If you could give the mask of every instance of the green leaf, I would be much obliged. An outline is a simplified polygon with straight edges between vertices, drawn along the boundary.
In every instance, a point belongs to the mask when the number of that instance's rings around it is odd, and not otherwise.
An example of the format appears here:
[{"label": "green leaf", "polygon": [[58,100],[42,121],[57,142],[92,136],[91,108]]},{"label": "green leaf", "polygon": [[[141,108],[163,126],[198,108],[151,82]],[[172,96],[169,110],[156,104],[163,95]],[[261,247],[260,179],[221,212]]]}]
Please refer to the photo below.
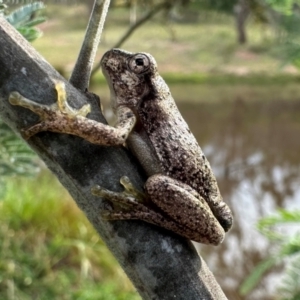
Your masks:
[{"label": "green leaf", "polygon": [[287,242],[283,244],[281,248],[280,255],[284,257],[294,255],[296,254],[300,254],[300,235],[298,234],[285,241]]},{"label": "green leaf", "polygon": [[281,297],[279,298],[282,300],[299,300],[300,298],[300,284],[299,286],[300,278],[300,255],[296,255],[293,259],[289,261],[284,275],[280,286],[278,290],[279,293]]},{"label": "green leaf", "polygon": [[44,8],[45,7],[43,3],[44,2],[35,2],[20,7],[10,14],[11,15],[6,16],[6,20],[15,27],[24,26],[27,22],[31,21],[33,14],[34,13]]},{"label": "green leaf", "polygon": [[37,163],[37,157],[29,147],[19,138],[15,134],[11,129],[0,120],[0,190],[3,191],[4,190],[5,182],[8,178],[16,175],[23,176],[31,176],[37,173],[40,169]]},{"label": "green leaf", "polygon": [[[273,242],[277,250],[272,256],[271,258],[264,261],[257,266],[250,275],[243,283],[240,290],[243,295],[249,293],[256,285],[265,272],[274,265],[280,262],[284,262],[285,264],[286,279],[283,283],[283,286],[287,289],[280,289],[285,291],[285,295],[277,299],[286,300],[299,300],[299,283],[300,275],[299,268],[296,270],[292,264],[295,260],[292,258],[296,257],[300,261],[300,232],[297,233],[292,236],[280,233],[280,231],[275,229],[277,225],[294,224],[300,227],[300,210],[293,210],[279,209],[276,215],[266,217],[259,221],[258,226],[259,229],[267,238]],[[292,268],[294,273],[288,270]],[[299,274],[294,275],[297,271]],[[300,265],[300,262],[296,264]]]},{"label": "green leaf", "polygon": [[266,0],[267,3],[274,9],[280,12],[281,13],[288,15],[292,13],[292,11],[294,3],[298,2],[300,1],[290,0]]},{"label": "green leaf", "polygon": [[36,28],[26,27],[18,27],[17,29],[24,37],[25,38],[29,41],[33,41],[41,36],[42,36],[43,32]]},{"label": "green leaf", "polygon": [[25,23],[24,26],[29,27],[33,27],[46,21],[48,19],[45,17],[40,17],[42,16],[38,17],[37,17],[30,21]]},{"label": "green leaf", "polygon": [[271,268],[277,263],[277,259],[273,257],[263,261],[257,265],[251,273],[245,280],[242,284],[239,291],[243,295],[245,295],[249,293],[259,282],[263,276],[265,272],[266,272]]},{"label": "green leaf", "polygon": [[263,218],[259,221],[257,226],[259,231],[266,236],[270,240],[285,240],[286,238],[285,236],[274,230],[274,227],[280,225],[294,223],[299,223],[300,221],[300,212],[299,210],[289,211],[284,209],[280,209],[277,211],[277,215]]}]

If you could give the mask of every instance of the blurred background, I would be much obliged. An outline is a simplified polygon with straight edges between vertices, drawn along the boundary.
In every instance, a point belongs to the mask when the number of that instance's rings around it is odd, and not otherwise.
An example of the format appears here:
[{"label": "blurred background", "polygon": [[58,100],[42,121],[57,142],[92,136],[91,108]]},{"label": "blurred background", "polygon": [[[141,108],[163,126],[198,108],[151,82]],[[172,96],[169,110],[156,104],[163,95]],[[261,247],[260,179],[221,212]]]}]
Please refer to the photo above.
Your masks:
[{"label": "blurred background", "polygon": [[[215,0],[121,1],[114,0],[110,7],[97,57],[90,90],[100,95],[106,117],[113,124],[112,112],[109,105],[109,92],[104,79],[97,66],[104,52],[113,47],[120,47],[133,52],[149,52],[156,58],[160,73],[168,84],[180,110],[209,160],[217,177],[222,195],[233,211],[235,223],[222,245],[217,247],[194,244],[208,264],[229,299],[300,299],[300,186],[300,75],[300,1],[286,0]],[[1,121],[0,126],[0,299],[140,299],[124,273],[69,195],[32,152]],[[0,14],[19,30],[45,58],[64,76],[68,78],[78,55],[93,2],[67,1],[23,2],[16,4],[0,0]]]}]

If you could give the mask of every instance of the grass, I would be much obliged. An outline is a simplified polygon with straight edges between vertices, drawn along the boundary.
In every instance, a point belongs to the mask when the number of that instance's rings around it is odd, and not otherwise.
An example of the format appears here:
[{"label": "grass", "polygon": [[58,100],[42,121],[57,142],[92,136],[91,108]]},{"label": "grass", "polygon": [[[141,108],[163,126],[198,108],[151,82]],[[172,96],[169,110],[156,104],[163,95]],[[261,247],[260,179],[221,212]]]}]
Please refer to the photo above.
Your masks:
[{"label": "grass", "polygon": [[[0,201],[0,258],[0,299],[14,300],[19,299],[116,299],[139,299],[128,279],[90,224],[76,206],[68,194],[49,172],[44,171],[39,177],[34,179],[26,178],[12,178],[7,183],[7,190],[5,198]],[[36,181],[40,182],[37,188]]]},{"label": "grass", "polygon": [[[280,68],[280,63],[274,55],[277,44],[277,34],[269,28],[260,26],[256,24],[250,24],[248,30],[249,43],[245,46],[237,46],[234,28],[234,21],[232,17],[226,15],[214,14],[207,12],[202,12],[199,16],[200,21],[192,24],[174,23],[171,27],[163,24],[160,19],[146,23],[133,34],[130,39],[121,47],[134,52],[140,51],[149,52],[154,55],[158,63],[159,69],[162,74],[175,73],[182,75],[211,73],[209,74],[234,74],[239,77],[250,73],[257,74],[263,73],[271,75],[279,74],[292,69],[289,65],[287,69]],[[53,6],[49,5],[47,12],[50,20],[40,26],[45,35],[33,43],[34,47],[54,66],[64,69],[66,73],[70,72],[79,51],[87,20],[87,13],[83,5],[72,6],[65,9],[64,4]],[[112,47],[126,30],[129,25],[129,11],[120,9],[110,9],[97,58],[98,62],[103,53]]]}]

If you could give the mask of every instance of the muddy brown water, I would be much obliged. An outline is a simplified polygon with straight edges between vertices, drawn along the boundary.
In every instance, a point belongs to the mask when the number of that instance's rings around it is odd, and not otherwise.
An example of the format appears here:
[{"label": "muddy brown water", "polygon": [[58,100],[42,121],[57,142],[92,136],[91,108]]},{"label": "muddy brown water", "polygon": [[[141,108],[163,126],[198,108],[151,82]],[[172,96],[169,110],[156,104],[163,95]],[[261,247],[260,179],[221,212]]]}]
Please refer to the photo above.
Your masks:
[{"label": "muddy brown water", "polygon": [[[189,102],[182,99],[176,102],[182,114],[211,164],[218,181],[222,196],[232,209],[234,216],[234,225],[222,244],[216,247],[197,244],[196,246],[214,274],[229,300],[268,300],[279,299],[276,289],[280,284],[280,277],[283,271],[283,265],[275,268],[264,277],[254,291],[246,296],[240,295],[239,290],[240,285],[258,263],[269,257],[274,247],[256,228],[256,224],[262,217],[274,214],[278,208],[292,209],[296,208],[300,209],[300,99],[290,100],[276,100],[276,94],[273,100],[258,99],[249,101],[239,97],[232,101],[196,102]],[[107,89],[99,91],[105,107],[109,107],[109,94]],[[112,114],[111,110],[107,110],[106,116],[111,119]],[[288,226],[285,231],[289,231]]]},{"label": "muddy brown water", "polygon": [[270,256],[272,247],[266,238],[257,231],[256,224],[260,218],[274,214],[278,208],[294,209],[300,207],[300,100],[290,101],[265,101],[245,102],[241,99],[227,103],[195,103],[191,104],[182,102],[178,104],[180,110],[209,160],[216,175],[223,198],[230,206],[234,215],[234,227],[227,235],[223,245],[216,247],[198,245],[197,247],[215,275],[227,296],[230,300],[245,299],[276,299],[276,288],[280,283],[280,274],[284,268],[278,267],[270,272],[261,280],[259,285],[254,292],[245,297],[241,296],[238,291],[239,286],[257,263]]}]

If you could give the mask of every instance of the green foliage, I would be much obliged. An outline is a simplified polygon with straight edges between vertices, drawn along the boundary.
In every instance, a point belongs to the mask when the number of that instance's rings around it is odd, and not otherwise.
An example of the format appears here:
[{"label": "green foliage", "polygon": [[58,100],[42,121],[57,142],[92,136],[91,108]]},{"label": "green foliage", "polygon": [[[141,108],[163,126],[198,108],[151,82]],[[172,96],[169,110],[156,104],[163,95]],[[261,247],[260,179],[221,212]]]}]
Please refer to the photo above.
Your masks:
[{"label": "green foliage", "polygon": [[276,264],[276,259],[272,257],[272,258],[263,261],[258,264],[252,272],[246,279],[243,283],[240,288],[240,292],[243,296],[247,294],[258,284],[265,273],[266,272]]},{"label": "green foliage", "polygon": [[282,283],[278,290],[281,296],[281,300],[299,300],[300,298],[300,284],[299,286],[300,278],[300,255],[297,255],[291,259],[286,269],[286,272],[282,280]]},{"label": "green foliage", "polygon": [[279,54],[282,59],[282,64],[285,65],[290,63],[294,65],[297,69],[300,69],[300,43],[299,36],[296,36],[293,40],[292,35],[289,35],[278,49],[278,51],[282,52]]},{"label": "green foliage", "polygon": [[[14,135],[9,127],[0,120],[0,133],[1,131],[0,140],[0,177],[6,176],[21,175],[25,175],[25,176],[34,174],[39,168],[37,164],[33,163],[33,158],[37,158],[36,157],[33,152],[29,149],[27,145]],[[13,152],[13,156],[11,155]]]},{"label": "green foliage", "polygon": [[281,26],[280,30],[283,34],[282,40],[277,47],[277,52],[279,57],[282,61],[283,65],[290,63],[299,68],[300,50],[299,30],[298,25],[300,25],[300,21],[297,17],[291,16],[292,17],[287,17],[281,22]]},{"label": "green foliage", "polygon": [[279,209],[277,213],[277,215],[266,217],[260,220],[258,224],[258,229],[270,240],[279,240],[286,241],[285,236],[275,231],[274,230],[274,226],[276,226],[282,224],[299,223],[300,221],[300,211],[297,210],[293,211],[288,211],[284,209]]},{"label": "green foliage", "polygon": [[8,182],[6,196],[0,203],[0,299],[113,299],[139,299],[124,274],[95,231],[71,199],[67,193],[49,173],[43,173],[38,177],[38,187],[35,180],[28,178],[14,178]]},{"label": "green foliage", "polygon": [[15,135],[9,127],[0,120],[0,185],[1,186],[0,193],[2,197],[5,192],[6,180],[14,176],[30,176],[35,174],[39,171],[39,167],[37,163],[37,157],[27,145],[19,138]]},{"label": "green foliage", "polygon": [[272,8],[281,13],[288,15],[293,13],[293,9],[294,5],[298,4],[299,6],[300,2],[299,0],[265,0],[267,4],[271,6]]},{"label": "green foliage", "polygon": [[285,265],[285,273],[283,281],[282,279],[282,284],[278,289],[282,296],[280,299],[285,300],[299,299],[300,291],[299,285],[300,275],[300,231],[291,236],[281,233],[277,227],[282,225],[294,223],[300,228],[300,210],[288,211],[283,209],[279,209],[277,215],[264,218],[258,223],[258,228],[272,243],[273,241],[276,251],[269,258],[259,263],[248,277],[243,283],[240,288],[241,294],[246,295],[257,285],[265,273],[275,266],[284,263]]},{"label": "green foliage", "polygon": [[211,10],[233,13],[233,11],[234,5],[239,1],[237,0],[199,0],[198,2],[201,8],[202,7],[204,9],[213,9]]},{"label": "green foliage", "polygon": [[[8,178],[18,175],[25,176],[36,174],[39,170],[36,157],[26,144],[15,135],[9,127],[0,120],[0,188],[0,196],[2,196],[5,191],[5,183]],[[36,2],[21,6],[21,7],[9,14],[7,12],[7,6],[2,3],[3,1],[0,0],[0,16],[4,16],[8,22],[12,24],[27,40],[32,41],[39,37],[41,35],[41,31],[33,26],[35,26],[45,21],[45,18],[36,16],[36,13],[44,7],[43,2]]]},{"label": "green foliage", "polygon": [[[11,13],[5,16],[6,20],[18,30],[28,41],[32,41],[36,39],[42,35],[42,32],[38,28],[34,27],[39,24],[44,22],[47,18],[38,16],[37,13],[45,7],[43,2],[35,2],[22,6]],[[5,11],[1,13],[4,14]]]},{"label": "green foliage", "polygon": [[265,0],[269,7],[273,12],[269,15],[272,15],[272,23],[275,27],[278,33],[279,41],[279,46],[276,47],[275,52],[282,61],[283,65],[289,64],[293,64],[296,68],[300,69],[300,13],[299,9],[300,5],[300,0]]},{"label": "green foliage", "polygon": [[7,8],[7,6],[1,2],[3,2],[4,1],[0,0],[0,16],[4,16],[4,13]]}]

